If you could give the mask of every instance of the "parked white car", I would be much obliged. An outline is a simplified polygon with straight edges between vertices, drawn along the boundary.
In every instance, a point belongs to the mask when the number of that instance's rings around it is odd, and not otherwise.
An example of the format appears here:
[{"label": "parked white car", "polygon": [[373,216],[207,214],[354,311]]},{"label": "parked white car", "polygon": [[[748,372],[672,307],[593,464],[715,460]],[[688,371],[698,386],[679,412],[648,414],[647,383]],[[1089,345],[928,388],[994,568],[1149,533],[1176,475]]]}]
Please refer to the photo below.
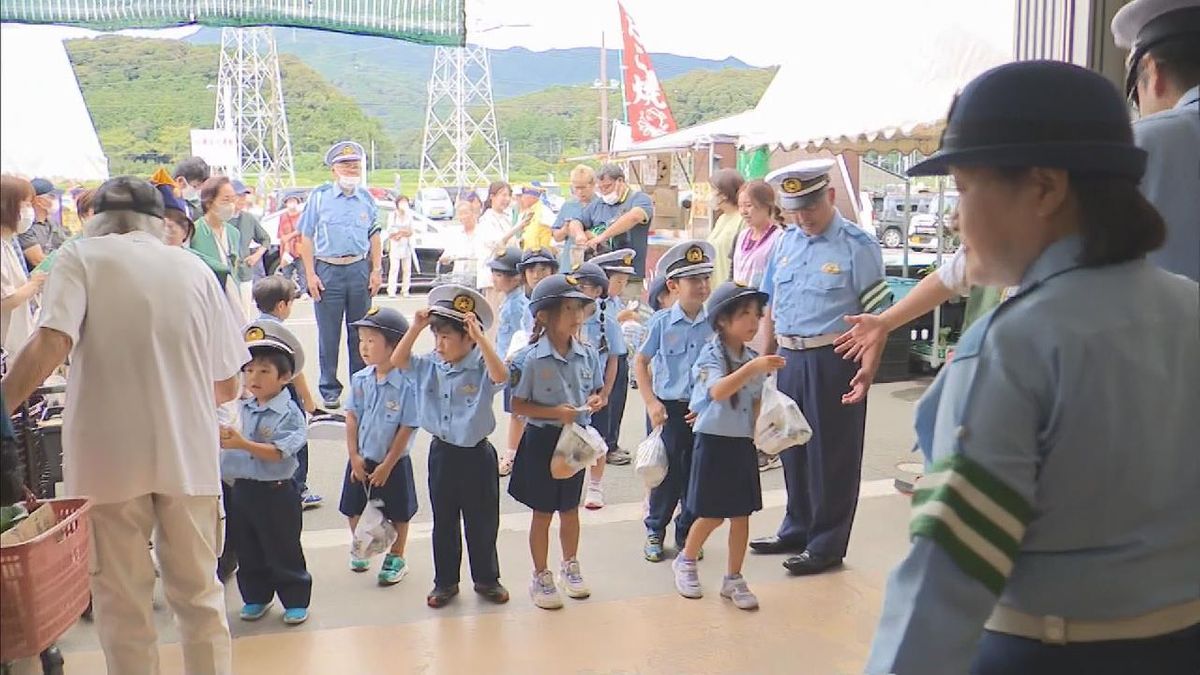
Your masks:
[{"label": "parked white car", "polygon": [[440,220],[445,220],[454,218],[454,205],[447,190],[439,187],[429,187],[418,190],[413,205],[415,212],[429,219]]}]

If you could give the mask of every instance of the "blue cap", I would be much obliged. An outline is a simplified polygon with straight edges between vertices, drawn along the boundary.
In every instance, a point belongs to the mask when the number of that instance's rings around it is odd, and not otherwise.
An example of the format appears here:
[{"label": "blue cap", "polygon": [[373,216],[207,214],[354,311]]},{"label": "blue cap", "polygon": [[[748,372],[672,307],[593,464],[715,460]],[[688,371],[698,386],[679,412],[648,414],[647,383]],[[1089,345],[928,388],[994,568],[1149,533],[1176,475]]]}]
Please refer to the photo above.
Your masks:
[{"label": "blue cap", "polygon": [[577,265],[571,273],[580,283],[586,283],[594,285],[601,289],[601,298],[607,297],[608,281],[608,277],[605,271],[599,266],[593,262],[589,261]]},{"label": "blue cap", "polygon": [[592,257],[589,261],[597,265],[609,273],[622,273],[632,275],[634,272],[633,263],[637,253],[634,249],[624,248]]},{"label": "blue cap", "polygon": [[262,347],[272,348],[289,356],[293,365],[293,375],[302,372],[305,362],[303,349],[300,342],[292,332],[277,321],[266,319],[261,319],[248,324],[242,331],[247,348]]},{"label": "blue cap", "polygon": [[436,287],[429,292],[427,300],[432,314],[464,323],[466,313],[474,313],[483,329],[488,330],[493,322],[493,312],[488,302],[478,291],[464,286],[450,284]]},{"label": "blue cap", "polygon": [[703,240],[687,240],[671,247],[659,260],[656,266],[655,274],[664,277],[668,280],[678,278],[707,274],[711,274],[713,270],[713,261],[717,255],[713,245]]},{"label": "blue cap", "polygon": [[389,308],[383,308],[373,305],[362,319],[351,323],[351,325],[360,328],[366,327],[379,330],[398,340],[409,330],[409,322],[399,311]]},{"label": "blue cap", "polygon": [[980,75],[966,85],[951,105],[938,152],[908,170],[909,176],[946,175],[952,166],[1009,167],[1042,167],[1121,176],[1136,180],[1143,175],[1148,153],[1136,147],[1126,103],[1114,85],[1099,74],[1071,64],[1052,61],[1025,61],[1001,65]]},{"label": "blue cap", "polygon": [[543,279],[536,285],[532,292],[529,306],[530,312],[534,315],[548,303],[555,300],[576,299],[588,302],[594,302],[594,300],[579,290],[579,281],[574,275],[566,274],[554,274]]},{"label": "blue cap", "polygon": [[182,212],[189,222],[192,222],[192,218],[190,217],[186,203],[180,198],[176,196],[173,185],[155,185],[156,188],[162,196],[164,208],[171,209]]},{"label": "blue cap", "polygon": [[492,270],[508,274],[517,274],[520,269],[520,264],[522,260],[522,253],[520,249],[511,245],[499,255],[488,262],[488,267]]},{"label": "blue cap", "polygon": [[718,315],[723,308],[745,297],[756,297],[764,306],[769,298],[769,294],[758,289],[739,282],[727,281],[719,285],[711,294],[706,302],[706,313],[710,324],[715,328]]},{"label": "blue cap", "polygon": [[521,189],[519,194],[522,196],[529,196],[540,197],[544,191],[536,187],[526,186]]},{"label": "blue cap", "polygon": [[325,165],[332,167],[335,163],[349,161],[361,161],[365,155],[363,148],[359,143],[352,141],[341,141],[334,144],[325,155]]},{"label": "blue cap", "polygon": [[232,180],[231,185],[234,191],[237,195],[247,194],[251,192],[243,182],[239,180]]},{"label": "blue cap", "polygon": [[44,178],[35,178],[31,181],[30,181],[35,193],[35,196],[39,196],[51,193],[55,191],[55,187],[52,182]]},{"label": "blue cap", "polygon": [[549,264],[556,272],[560,266],[557,255],[551,249],[542,248],[543,249],[530,250],[525,252],[518,266],[518,270],[524,270],[526,267],[537,264]]},{"label": "blue cap", "polygon": [[815,159],[813,160],[802,160],[778,169],[768,174],[765,181],[776,188],[780,208],[787,211],[795,211],[815,204],[831,183],[829,172],[834,165],[834,161],[829,159]]},{"label": "blue cap", "polygon": [[648,303],[650,308],[654,311],[658,311],[664,309],[658,299],[660,295],[669,292],[666,282],[666,277],[661,275],[656,275],[650,282],[648,289]]}]

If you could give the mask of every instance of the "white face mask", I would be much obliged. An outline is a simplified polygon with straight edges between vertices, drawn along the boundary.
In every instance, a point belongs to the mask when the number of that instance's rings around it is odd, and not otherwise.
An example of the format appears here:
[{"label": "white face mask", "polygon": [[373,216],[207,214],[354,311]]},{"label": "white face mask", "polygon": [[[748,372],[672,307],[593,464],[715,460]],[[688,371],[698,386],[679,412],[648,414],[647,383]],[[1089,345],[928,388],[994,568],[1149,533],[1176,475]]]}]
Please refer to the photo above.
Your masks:
[{"label": "white face mask", "polygon": [[362,180],[360,176],[339,176],[337,181],[340,188],[344,190],[352,190],[356,188],[360,185]]},{"label": "white face mask", "polygon": [[196,188],[189,185],[182,189],[182,198],[187,201],[194,202],[200,199],[200,191]]},{"label": "white face mask", "polygon": [[619,200],[619,192],[615,190],[609,194],[601,195],[601,198],[604,203],[608,205],[615,205]]},{"label": "white face mask", "polygon": [[227,221],[233,218],[235,214],[235,205],[231,204],[221,204],[216,206],[214,212],[216,215],[222,222]]},{"label": "white face mask", "polygon": [[17,225],[16,232],[18,234],[25,234],[31,227],[35,217],[35,212],[32,206],[22,206],[20,213],[20,217]]}]

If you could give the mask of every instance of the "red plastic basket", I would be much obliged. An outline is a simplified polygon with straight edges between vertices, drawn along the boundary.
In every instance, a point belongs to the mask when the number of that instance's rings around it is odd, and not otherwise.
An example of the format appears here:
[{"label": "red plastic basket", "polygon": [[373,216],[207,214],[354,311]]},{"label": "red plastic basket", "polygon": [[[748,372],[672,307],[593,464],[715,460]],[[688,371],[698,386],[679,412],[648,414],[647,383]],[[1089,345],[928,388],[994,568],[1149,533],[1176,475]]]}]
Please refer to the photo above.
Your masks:
[{"label": "red plastic basket", "polygon": [[59,522],[51,529],[30,540],[16,545],[0,547],[0,586],[3,598],[0,604],[0,661],[6,662],[36,656],[56,641],[79,619],[89,603],[90,524],[87,515],[90,505],[87,499],[57,499],[42,501],[52,506]]}]

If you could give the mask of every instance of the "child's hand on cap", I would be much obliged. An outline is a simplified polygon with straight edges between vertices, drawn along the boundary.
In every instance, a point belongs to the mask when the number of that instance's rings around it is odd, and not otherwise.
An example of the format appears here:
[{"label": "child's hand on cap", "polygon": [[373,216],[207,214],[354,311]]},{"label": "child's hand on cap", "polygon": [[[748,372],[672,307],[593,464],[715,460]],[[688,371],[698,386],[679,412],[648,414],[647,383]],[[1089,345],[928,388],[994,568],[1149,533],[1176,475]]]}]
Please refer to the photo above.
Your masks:
[{"label": "child's hand on cap", "polygon": [[418,330],[422,329],[428,326],[430,322],[431,310],[428,307],[417,310],[414,316],[414,328]]}]

